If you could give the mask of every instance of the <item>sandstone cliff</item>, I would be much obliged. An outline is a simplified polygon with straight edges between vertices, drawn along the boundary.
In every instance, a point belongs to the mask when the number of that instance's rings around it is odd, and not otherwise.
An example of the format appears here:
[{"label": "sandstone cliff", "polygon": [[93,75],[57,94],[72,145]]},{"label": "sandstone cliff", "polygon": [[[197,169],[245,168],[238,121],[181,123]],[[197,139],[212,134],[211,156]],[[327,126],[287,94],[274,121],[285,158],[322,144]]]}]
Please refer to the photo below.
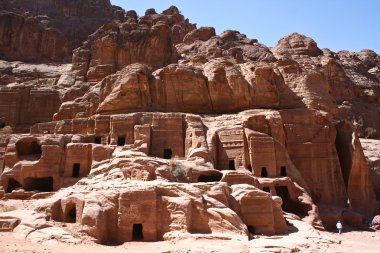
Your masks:
[{"label": "sandstone cliff", "polygon": [[57,62],[65,62],[70,61],[72,54],[72,50],[78,47],[86,40],[87,36],[94,32],[97,28],[105,23],[122,18],[124,14],[121,9],[113,8],[109,0],[103,0],[99,1],[93,0],[78,1],[58,0],[45,0],[33,1],[14,0],[10,1],[0,1],[0,58],[10,60]]},{"label": "sandstone cliff", "polygon": [[[362,228],[362,221],[371,217],[378,211],[373,186],[374,179],[378,177],[376,169],[369,170],[359,137],[380,138],[379,55],[369,49],[354,53],[343,51],[336,53],[320,48],[314,40],[304,35],[294,33],[281,38],[275,47],[269,48],[237,31],[229,30],[217,35],[212,27],[195,27],[173,6],[159,14],[153,9],[148,9],[144,16],[110,5],[109,1],[86,0],[76,3],[66,0],[15,1],[0,1],[0,33],[0,173],[0,195],[7,199],[42,199],[27,208],[38,212],[32,214],[33,219],[49,219],[60,222],[80,224],[81,229],[100,243],[120,243],[133,240],[170,240],[207,234],[212,238],[248,238],[255,233],[271,235],[288,232],[283,211],[291,214],[319,229],[332,229],[338,218],[352,227]],[[7,231],[15,231],[28,237],[30,230],[56,226],[54,222],[27,226],[25,217],[17,211],[0,217],[0,225]],[[53,62],[71,59],[73,64],[53,64]],[[5,60],[23,60],[35,63],[10,62]],[[378,196],[379,187],[375,183],[375,191]],[[77,26],[80,19],[84,26]]]}]

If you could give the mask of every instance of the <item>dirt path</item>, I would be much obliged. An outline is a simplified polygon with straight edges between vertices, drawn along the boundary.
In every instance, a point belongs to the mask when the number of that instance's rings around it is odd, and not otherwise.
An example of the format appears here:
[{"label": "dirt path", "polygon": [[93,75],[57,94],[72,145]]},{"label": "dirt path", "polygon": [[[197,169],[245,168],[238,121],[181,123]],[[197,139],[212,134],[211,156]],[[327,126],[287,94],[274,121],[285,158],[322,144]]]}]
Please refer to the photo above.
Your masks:
[{"label": "dirt path", "polygon": [[279,252],[283,253],[302,252],[317,252],[336,253],[340,252],[345,253],[374,253],[380,252],[380,231],[372,232],[349,231],[340,235],[336,233],[326,232],[316,230],[309,225],[301,221],[293,220],[293,229],[288,235],[278,236],[256,236],[252,241],[222,240],[192,239],[181,240],[175,243],[166,241],[148,243],[146,242],[130,242],[117,246],[106,246],[97,244],[89,240],[84,240],[83,243],[77,245],[59,244],[53,240],[49,240],[47,245],[38,243],[34,243],[28,240],[15,238],[13,234],[8,232],[0,233],[0,253],[48,253],[52,252],[63,253],[81,253],[85,252],[96,253],[101,253],[105,252],[114,253],[140,253],[144,252],[161,253],[178,252],[195,253],[214,252],[212,253],[224,252],[235,253]]}]

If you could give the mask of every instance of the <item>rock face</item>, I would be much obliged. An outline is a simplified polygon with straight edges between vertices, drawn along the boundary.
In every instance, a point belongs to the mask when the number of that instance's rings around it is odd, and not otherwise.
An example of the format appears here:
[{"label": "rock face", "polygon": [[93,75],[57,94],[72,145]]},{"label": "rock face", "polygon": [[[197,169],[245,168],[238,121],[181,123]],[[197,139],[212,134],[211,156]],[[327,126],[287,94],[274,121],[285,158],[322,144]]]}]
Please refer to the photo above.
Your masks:
[{"label": "rock face", "polygon": [[269,48],[257,42],[257,40],[248,38],[243,34],[236,31],[229,30],[224,32],[218,36],[215,35],[215,30],[212,28],[206,27],[202,27],[187,34],[182,43],[178,44],[176,47],[179,53],[183,56],[185,60],[191,64],[196,66],[206,62],[209,59],[221,57],[226,57],[231,63],[238,63],[254,61],[272,62],[276,60]]},{"label": "rock face", "polygon": [[[377,210],[376,161],[371,161],[369,169],[359,136],[377,138],[379,131],[379,55],[367,49],[358,53],[322,51],[310,37],[295,33],[284,37],[271,49],[236,31],[228,30],[217,36],[213,27],[196,28],[173,6],[159,14],[153,9],[147,10],[144,16],[112,6],[109,1],[21,1],[0,1],[0,7],[7,11],[0,14],[0,52],[2,59],[38,61],[54,61],[70,57],[73,48],[72,64],[28,64],[17,62],[0,61],[0,196],[9,199],[29,199],[34,203],[23,211],[0,215],[0,226],[5,231],[14,231],[27,238],[42,242],[54,236],[76,243],[75,232],[80,230],[104,244],[139,240],[148,241],[189,238],[225,238],[245,240],[255,234],[273,235],[287,233],[288,228],[283,211],[319,229],[332,229],[338,218],[350,226],[362,228],[362,220],[371,218]],[[57,225],[64,223],[79,227],[73,230],[74,237]],[[87,29],[75,38],[76,29]],[[34,37],[26,39],[25,35],[32,32]],[[75,27],[79,19],[84,25]]]},{"label": "rock face", "polygon": [[276,46],[272,50],[276,58],[280,58],[288,56],[293,57],[293,56],[306,55],[312,57],[316,57],[322,54],[322,52],[317,46],[316,42],[312,39],[301,34],[295,33],[282,37]]},{"label": "rock face", "polygon": [[176,61],[177,55],[172,44],[170,27],[163,22],[159,22],[150,28],[144,29],[135,29],[136,25],[125,23],[119,26],[118,24],[108,24],[101,27],[96,33],[92,34],[89,41],[82,47],[75,50],[73,57],[73,70],[78,72],[79,75],[84,74],[89,82],[94,82],[99,81],[106,76],[127,65],[137,62],[145,62],[155,68],[161,67]]},{"label": "rock face", "polygon": [[145,63],[156,69],[178,61],[179,55],[173,46],[181,41],[186,33],[194,29],[194,25],[191,24],[181,15],[176,7],[171,7],[161,14],[157,14],[154,10],[147,11],[146,15],[138,20],[135,13],[127,13],[126,22],[122,23],[107,24],[103,26],[90,36],[83,46],[75,50],[73,56],[73,69],[79,75],[91,82],[99,81],[108,75],[113,73],[132,63]]},{"label": "rock face", "polygon": [[45,27],[40,23],[38,19],[32,17],[30,18],[9,12],[0,12],[0,55],[2,59],[14,60],[35,61],[43,60],[52,61],[64,61],[69,59],[69,53],[68,42],[64,35],[58,29]]},{"label": "rock face", "polygon": [[374,189],[376,195],[377,205],[377,210],[379,210],[380,206],[380,152],[380,140],[368,139],[360,139],[360,141],[362,145],[365,157],[368,163],[370,170],[371,179]]},{"label": "rock face", "polygon": [[0,9],[3,10],[0,14],[0,58],[10,60],[37,61],[57,62],[70,61],[71,57],[71,51],[80,46],[83,41],[100,26],[105,23],[118,18],[117,10],[112,8],[109,0],[83,0],[79,1],[55,0],[24,1],[20,0],[0,1]]}]

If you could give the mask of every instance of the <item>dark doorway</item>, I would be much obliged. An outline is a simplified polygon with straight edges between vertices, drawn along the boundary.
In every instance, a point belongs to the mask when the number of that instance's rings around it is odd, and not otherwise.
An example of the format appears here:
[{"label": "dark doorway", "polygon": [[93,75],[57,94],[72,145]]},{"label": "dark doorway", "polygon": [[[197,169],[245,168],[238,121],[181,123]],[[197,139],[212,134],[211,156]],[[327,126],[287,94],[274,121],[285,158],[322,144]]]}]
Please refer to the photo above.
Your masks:
[{"label": "dark doorway", "polygon": [[253,171],[252,168],[251,164],[250,166],[249,164],[247,168],[251,173]]},{"label": "dark doorway", "polygon": [[288,187],[286,186],[277,186],[275,187],[277,195],[281,197],[284,203],[290,200],[290,195],[288,189]]},{"label": "dark doorway", "polygon": [[5,127],[5,123],[1,122],[0,123],[0,128],[4,128]]},{"label": "dark doorway", "polygon": [[247,224],[248,232],[251,234],[255,234],[255,230],[254,226],[248,225]]},{"label": "dark doorway", "polygon": [[261,173],[261,177],[268,177],[268,175],[266,167],[262,167]]},{"label": "dark doorway", "polygon": [[126,139],[125,136],[118,136],[117,143],[118,146],[124,146],[125,144]]},{"label": "dark doorway", "polygon": [[95,136],[94,141],[95,144],[101,144],[101,137],[99,136]]},{"label": "dark doorway", "polygon": [[229,160],[229,170],[235,170],[235,160]]},{"label": "dark doorway", "polygon": [[26,178],[24,181],[24,187],[25,191],[32,191],[49,192],[53,191],[53,178],[51,177],[46,177],[42,178]]},{"label": "dark doorway", "polygon": [[263,191],[270,193],[270,188],[268,187],[263,187]]},{"label": "dark doorway", "polygon": [[293,202],[290,198],[290,195],[287,186],[277,186],[275,187],[277,195],[281,197],[283,202],[282,207],[283,211],[293,213],[299,213],[299,206],[298,204]]},{"label": "dark doorway", "polygon": [[74,205],[67,213],[67,215],[66,222],[71,223],[76,223],[76,208]]},{"label": "dark doorway", "polygon": [[351,149],[352,137],[353,130],[352,129],[350,125],[344,121],[337,124],[336,127],[337,132],[336,137],[335,144],[340,164],[342,174],[346,188],[348,187],[348,182],[350,177],[352,165],[353,158],[352,157],[353,153]]},{"label": "dark doorway", "polygon": [[164,159],[171,159],[172,157],[172,150],[170,149],[164,149],[163,156]]},{"label": "dark doorway", "polygon": [[8,180],[8,184],[6,192],[9,193],[10,193],[14,190],[18,188],[22,188],[22,185],[17,181],[11,178]]},{"label": "dark doorway", "polygon": [[142,241],[143,239],[143,225],[141,224],[133,224],[132,240],[135,241]]},{"label": "dark doorway", "polygon": [[280,171],[280,175],[284,177],[288,176],[287,175],[286,168],[285,166],[281,166]]},{"label": "dark doorway", "polygon": [[221,175],[200,175],[198,178],[198,182],[219,182],[221,179],[223,175],[224,174],[219,174]]},{"label": "dark doorway", "polygon": [[72,177],[76,178],[80,177],[80,163],[74,163],[73,166]]},{"label": "dark doorway", "polygon": [[290,198],[290,194],[287,186],[279,186],[275,187],[277,195],[281,197],[283,202],[282,207],[283,211],[296,214],[302,216],[308,215],[308,211],[312,210],[311,209],[309,205],[304,204],[300,202],[295,201]]}]

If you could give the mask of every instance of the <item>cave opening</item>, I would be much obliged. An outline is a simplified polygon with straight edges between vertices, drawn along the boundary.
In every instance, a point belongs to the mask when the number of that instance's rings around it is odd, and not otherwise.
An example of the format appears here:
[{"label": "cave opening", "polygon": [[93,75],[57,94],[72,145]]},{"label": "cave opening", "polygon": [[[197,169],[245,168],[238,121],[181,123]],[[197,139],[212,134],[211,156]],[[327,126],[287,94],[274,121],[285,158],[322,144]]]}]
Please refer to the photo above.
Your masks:
[{"label": "cave opening", "polygon": [[95,144],[101,144],[101,137],[99,136],[95,136],[94,141]]},{"label": "cave opening", "polygon": [[303,216],[308,214],[308,212],[310,209],[309,207],[301,203],[291,199],[288,187],[286,186],[276,186],[275,188],[277,195],[281,197],[283,202],[282,207],[283,211],[296,214]]},{"label": "cave opening", "polygon": [[22,186],[19,182],[12,178],[11,177],[8,181],[8,185],[7,188],[6,193],[10,193],[14,190],[18,188],[22,188]]},{"label": "cave opening", "polygon": [[21,140],[16,143],[16,147],[18,158],[21,160],[39,160],[41,157],[42,153],[41,144],[40,146],[36,140],[28,141],[30,140]]},{"label": "cave opening", "polygon": [[235,160],[229,160],[229,170],[235,170]]},{"label": "cave opening", "polygon": [[73,165],[72,176],[73,178],[77,178],[80,177],[80,163],[74,163]]},{"label": "cave opening", "polygon": [[118,136],[117,141],[117,146],[124,146],[126,141],[126,140],[125,136]]},{"label": "cave opening", "polygon": [[261,173],[261,177],[268,177],[268,175],[266,167],[262,167]]},{"label": "cave opening", "polygon": [[263,191],[270,193],[270,188],[268,187],[263,187]]},{"label": "cave opening", "polygon": [[133,224],[132,239],[134,241],[142,241],[143,239],[143,225],[141,224]]},{"label": "cave opening", "polygon": [[255,227],[251,225],[247,225],[248,232],[251,234],[255,234]]},{"label": "cave opening", "polygon": [[25,191],[32,191],[49,192],[53,191],[53,177],[34,178],[30,177],[24,180],[24,187]]},{"label": "cave opening", "polygon": [[71,223],[76,223],[77,212],[76,211],[76,207],[75,205],[71,207],[67,213],[66,222]]},{"label": "cave opening", "polygon": [[166,149],[164,149],[163,156],[164,159],[171,159],[172,157],[172,149],[168,148]]},{"label": "cave opening", "polygon": [[342,123],[337,124],[336,128],[337,132],[336,136],[335,145],[338,156],[339,161],[343,178],[346,188],[348,187],[348,183],[351,171],[352,163],[352,155],[350,147],[351,147],[352,139],[352,131],[353,131],[349,125],[345,122],[340,122]]},{"label": "cave opening", "polygon": [[281,166],[280,171],[280,176],[285,177],[287,176],[286,167],[287,166]]},{"label": "cave opening", "polygon": [[200,175],[198,178],[198,182],[219,182],[221,179],[223,175],[224,174],[217,174],[219,175],[214,174],[212,175]]}]

